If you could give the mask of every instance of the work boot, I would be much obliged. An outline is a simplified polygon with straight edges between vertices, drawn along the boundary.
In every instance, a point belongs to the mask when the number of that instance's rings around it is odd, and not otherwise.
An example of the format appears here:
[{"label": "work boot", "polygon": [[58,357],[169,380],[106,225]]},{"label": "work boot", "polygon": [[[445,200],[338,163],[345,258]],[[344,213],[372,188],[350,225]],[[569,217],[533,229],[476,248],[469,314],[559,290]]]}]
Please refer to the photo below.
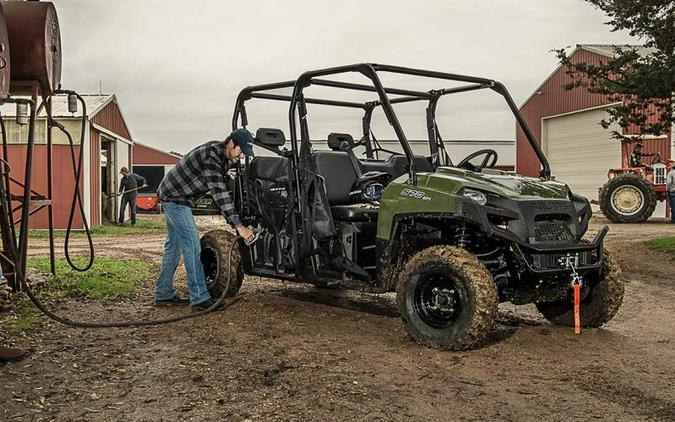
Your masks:
[{"label": "work boot", "polygon": [[[194,313],[205,311],[215,304],[217,302],[210,298],[198,304],[191,305],[191,312]],[[224,305],[221,303],[219,306],[214,309],[214,311],[220,310],[224,309]]]},{"label": "work boot", "polygon": [[185,306],[189,304],[189,300],[181,298],[180,297],[176,295],[171,298],[162,300],[155,300],[154,305],[157,306]]},{"label": "work boot", "polygon": [[12,348],[0,345],[0,361],[9,361],[19,359],[25,355],[25,350],[18,348]]}]

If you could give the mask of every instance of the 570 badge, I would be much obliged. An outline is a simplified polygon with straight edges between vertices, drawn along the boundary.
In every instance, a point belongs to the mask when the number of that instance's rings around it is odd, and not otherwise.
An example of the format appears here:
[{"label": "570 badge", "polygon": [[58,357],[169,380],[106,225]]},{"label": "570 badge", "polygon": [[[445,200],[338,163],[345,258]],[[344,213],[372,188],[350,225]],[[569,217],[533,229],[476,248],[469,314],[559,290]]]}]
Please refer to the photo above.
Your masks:
[{"label": "570 badge", "polygon": [[400,195],[417,199],[420,199],[426,201],[430,201],[431,197],[426,196],[425,192],[420,191],[411,189],[404,188],[401,192]]}]

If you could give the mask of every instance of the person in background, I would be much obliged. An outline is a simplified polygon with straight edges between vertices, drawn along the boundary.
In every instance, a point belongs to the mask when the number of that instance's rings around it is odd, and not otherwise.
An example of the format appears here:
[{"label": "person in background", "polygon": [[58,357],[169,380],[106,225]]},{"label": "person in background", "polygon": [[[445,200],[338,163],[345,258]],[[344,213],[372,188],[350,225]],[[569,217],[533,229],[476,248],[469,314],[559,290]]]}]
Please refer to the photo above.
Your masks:
[{"label": "person in background", "polygon": [[637,143],[634,147],[633,151],[630,156],[629,162],[631,167],[647,167],[647,165],[642,162],[642,157],[651,157],[656,155],[656,153],[642,153],[642,149],[643,145],[642,143]]},{"label": "person in background", "polygon": [[192,150],[173,168],[168,172],[160,184],[158,192],[167,224],[167,231],[160,273],[155,290],[155,305],[187,305],[188,301],[177,296],[173,284],[173,278],[182,254],[187,276],[187,284],[192,310],[196,312],[208,309],[214,304],[206,286],[204,270],[200,260],[201,249],[199,236],[191,208],[193,204],[192,198],[209,192],[225,218],[243,239],[248,243],[256,239],[253,231],[242,223],[235,208],[227,183],[227,178],[235,177],[233,172],[229,171],[229,163],[238,163],[242,155],[253,156],[253,135],[245,129],[236,129],[223,141],[210,141]]},{"label": "person in background", "polygon": [[667,197],[669,201],[671,218],[671,223],[675,223],[675,162],[672,162],[671,166],[672,166],[666,177],[666,189]]},{"label": "person in background", "polygon": [[146,179],[139,175],[132,173],[130,173],[126,167],[122,167],[120,171],[122,175],[122,179],[120,184],[119,193],[122,197],[118,222],[120,225],[124,225],[124,216],[127,204],[129,204],[131,216],[131,225],[136,225],[136,196],[137,198],[138,189],[147,186]]}]

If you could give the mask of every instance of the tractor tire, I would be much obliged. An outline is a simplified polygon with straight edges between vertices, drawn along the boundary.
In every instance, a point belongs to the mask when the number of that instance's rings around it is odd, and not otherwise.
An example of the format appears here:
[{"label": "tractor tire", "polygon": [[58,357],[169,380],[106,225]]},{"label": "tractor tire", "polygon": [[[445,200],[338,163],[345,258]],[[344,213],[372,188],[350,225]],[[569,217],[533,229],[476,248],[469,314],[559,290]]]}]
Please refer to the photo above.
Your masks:
[{"label": "tractor tire", "polygon": [[[244,272],[243,260],[241,258],[240,244],[235,245],[231,257],[231,267],[228,266],[228,255],[233,242],[237,242],[240,240],[233,234],[223,230],[212,230],[203,235],[200,242],[201,246],[201,252],[200,257],[204,270],[207,287],[212,298],[217,299],[226,291],[225,298],[229,298],[235,296],[239,290],[243,282]],[[230,268],[232,269],[230,276]]]},{"label": "tractor tire", "polygon": [[657,199],[656,194],[651,183],[642,177],[636,174],[622,174],[611,179],[602,187],[599,196],[600,209],[607,219],[615,223],[637,223],[642,222],[649,218],[653,213],[657,203]]},{"label": "tractor tire", "polygon": [[[624,293],[624,283],[620,267],[609,251],[604,250],[604,261],[600,274],[593,279],[588,280],[591,284],[591,290],[585,298],[580,303],[581,326],[587,328],[596,328],[601,326],[612,319],[622,304]],[[572,327],[574,323],[573,300],[571,299],[555,302],[541,302],[536,304],[537,308],[547,320],[556,325]]]},{"label": "tractor tire", "polygon": [[491,331],[498,308],[498,298],[496,286],[488,270],[478,259],[464,249],[448,246],[432,246],[413,255],[404,266],[397,285],[397,301],[402,320],[410,336],[418,343],[426,346],[449,350],[466,350],[480,345]]}]

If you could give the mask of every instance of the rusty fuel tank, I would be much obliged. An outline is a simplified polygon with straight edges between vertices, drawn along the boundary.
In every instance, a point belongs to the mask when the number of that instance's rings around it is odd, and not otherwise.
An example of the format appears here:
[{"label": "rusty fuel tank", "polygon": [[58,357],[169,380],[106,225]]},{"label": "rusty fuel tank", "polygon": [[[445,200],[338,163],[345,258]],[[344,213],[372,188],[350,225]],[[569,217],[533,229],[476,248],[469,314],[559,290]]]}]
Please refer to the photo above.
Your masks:
[{"label": "rusty fuel tank", "polygon": [[50,94],[59,87],[61,76],[61,64],[62,56],[60,34],[58,19],[55,7],[51,2],[23,1],[2,1],[9,40],[9,50],[11,61],[11,74],[10,91],[13,95],[26,93],[26,84],[35,81],[39,82],[42,95]]},{"label": "rusty fuel tank", "polygon": [[10,80],[10,61],[9,46],[7,28],[2,7],[0,6],[0,100],[7,98],[9,94]]}]

